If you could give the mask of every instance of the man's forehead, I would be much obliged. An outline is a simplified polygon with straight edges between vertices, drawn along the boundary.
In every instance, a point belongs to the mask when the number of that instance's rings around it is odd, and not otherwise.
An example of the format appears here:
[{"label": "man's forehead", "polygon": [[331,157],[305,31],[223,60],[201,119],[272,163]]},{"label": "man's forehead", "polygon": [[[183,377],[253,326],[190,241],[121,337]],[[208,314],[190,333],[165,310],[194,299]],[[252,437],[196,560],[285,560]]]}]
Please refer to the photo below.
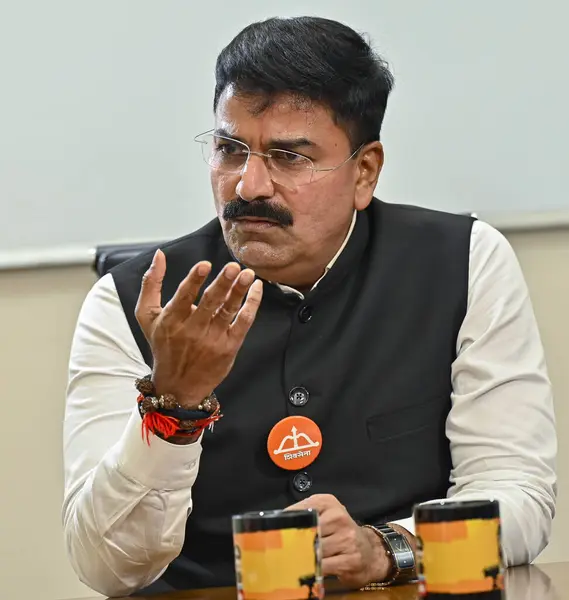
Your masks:
[{"label": "man's forehead", "polygon": [[274,137],[306,135],[310,133],[314,135],[322,134],[329,135],[335,126],[329,110],[322,105],[306,98],[285,94],[280,95],[270,98],[254,95],[245,95],[226,89],[220,97],[217,107],[215,118],[216,129],[221,129],[236,136],[250,134],[260,133],[264,136]]}]

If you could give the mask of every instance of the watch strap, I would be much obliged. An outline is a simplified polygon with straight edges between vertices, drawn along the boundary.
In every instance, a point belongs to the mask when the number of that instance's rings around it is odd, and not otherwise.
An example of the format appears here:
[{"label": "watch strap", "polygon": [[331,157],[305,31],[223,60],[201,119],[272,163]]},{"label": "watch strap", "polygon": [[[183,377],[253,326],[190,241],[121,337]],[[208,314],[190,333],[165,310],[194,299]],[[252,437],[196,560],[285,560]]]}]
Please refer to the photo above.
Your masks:
[{"label": "watch strap", "polygon": [[415,558],[411,545],[405,536],[385,523],[378,525],[364,525],[364,527],[371,529],[382,541],[391,564],[391,569],[387,579],[382,582],[372,582],[361,589],[368,590],[380,588],[399,583],[406,583],[412,581],[415,577]]}]

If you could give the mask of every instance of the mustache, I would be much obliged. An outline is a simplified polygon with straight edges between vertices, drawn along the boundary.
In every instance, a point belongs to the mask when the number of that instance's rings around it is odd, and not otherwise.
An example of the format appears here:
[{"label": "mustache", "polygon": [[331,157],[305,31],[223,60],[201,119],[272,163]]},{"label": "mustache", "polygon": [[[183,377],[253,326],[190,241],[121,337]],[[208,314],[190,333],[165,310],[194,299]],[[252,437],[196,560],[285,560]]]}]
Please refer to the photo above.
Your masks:
[{"label": "mustache", "polygon": [[250,202],[238,198],[229,202],[224,206],[223,213],[224,220],[231,220],[239,218],[254,217],[271,220],[276,222],[283,227],[288,227],[293,225],[293,218],[291,212],[285,207],[278,205],[269,203],[263,200],[255,200]]}]

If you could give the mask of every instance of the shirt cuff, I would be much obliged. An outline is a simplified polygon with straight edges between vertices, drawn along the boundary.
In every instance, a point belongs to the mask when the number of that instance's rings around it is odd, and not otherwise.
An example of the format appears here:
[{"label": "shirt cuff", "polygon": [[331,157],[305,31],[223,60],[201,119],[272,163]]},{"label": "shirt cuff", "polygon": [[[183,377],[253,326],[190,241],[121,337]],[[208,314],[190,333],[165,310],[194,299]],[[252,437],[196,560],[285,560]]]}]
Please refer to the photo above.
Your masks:
[{"label": "shirt cuff", "polygon": [[116,447],[116,462],[118,470],[126,477],[138,482],[149,489],[162,490],[178,490],[192,486],[197,476],[202,448],[201,442],[202,436],[196,441],[190,444],[182,445],[171,444],[151,433],[149,437],[150,445],[146,440],[146,436],[142,436],[142,421],[137,407],[135,406],[121,438]]}]

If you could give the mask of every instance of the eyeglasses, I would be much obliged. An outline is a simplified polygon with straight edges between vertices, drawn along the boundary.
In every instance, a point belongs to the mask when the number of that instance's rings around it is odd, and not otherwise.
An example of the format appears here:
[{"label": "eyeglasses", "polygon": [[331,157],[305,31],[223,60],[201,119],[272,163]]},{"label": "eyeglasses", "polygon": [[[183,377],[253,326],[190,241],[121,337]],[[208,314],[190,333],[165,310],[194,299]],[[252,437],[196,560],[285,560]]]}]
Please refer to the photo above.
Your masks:
[{"label": "eyeglasses", "polygon": [[327,168],[317,168],[311,159],[298,153],[280,149],[269,149],[265,152],[252,151],[248,145],[240,141],[213,133],[213,129],[196,136],[193,140],[201,145],[203,159],[212,169],[226,173],[242,173],[248,162],[251,155],[259,156],[264,159],[272,181],[291,189],[312,183],[315,173],[329,173],[339,168],[345,164],[359,152],[363,144],[339,165]]}]

